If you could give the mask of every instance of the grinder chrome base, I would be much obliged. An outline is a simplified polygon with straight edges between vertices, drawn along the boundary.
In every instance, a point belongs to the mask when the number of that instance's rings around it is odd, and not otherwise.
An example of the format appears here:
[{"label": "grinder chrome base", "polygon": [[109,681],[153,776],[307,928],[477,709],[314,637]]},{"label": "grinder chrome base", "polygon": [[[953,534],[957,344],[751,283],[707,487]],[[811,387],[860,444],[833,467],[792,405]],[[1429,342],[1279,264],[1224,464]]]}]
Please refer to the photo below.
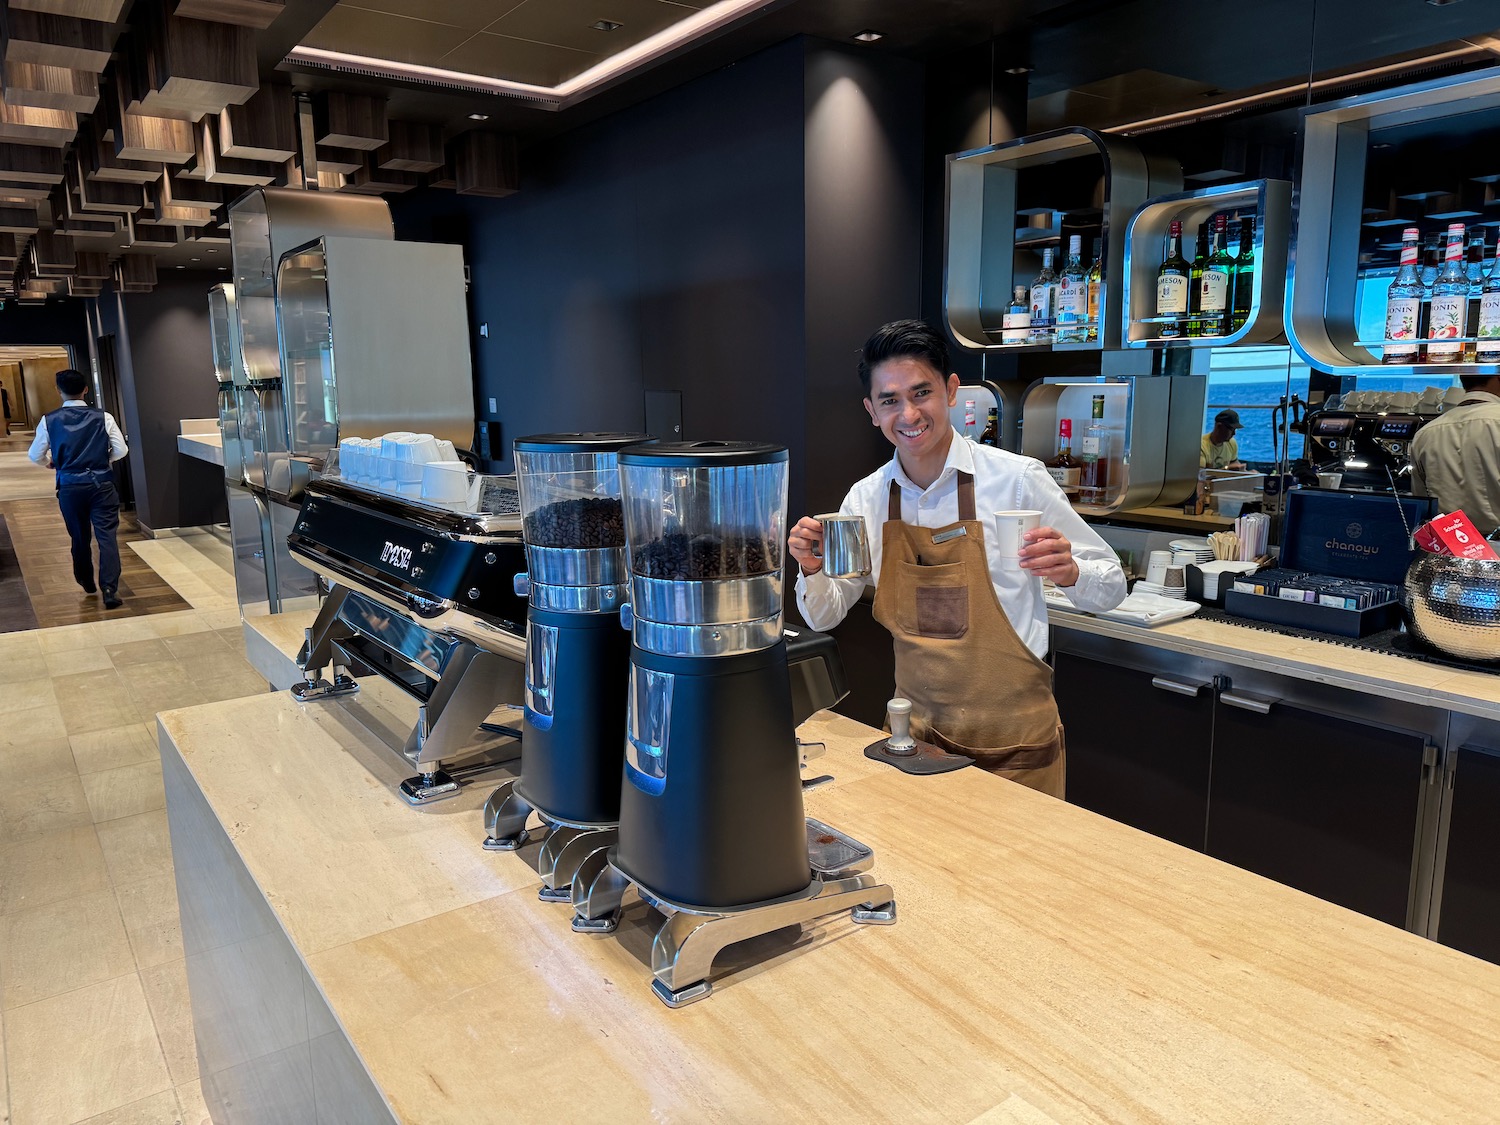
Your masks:
[{"label": "grinder chrome base", "polygon": [[538,855],[538,872],[544,882],[537,898],[548,902],[571,902],[573,885],[581,867],[594,852],[604,853],[618,841],[618,826],[614,823],[587,824],[564,822],[531,805],[520,789],[520,780],[510,780],[497,787],[486,802],[484,814],[487,835],[482,847],[490,851],[516,851],[530,840],[530,831],[526,826],[534,811],[548,832]]},{"label": "grinder chrome base", "polygon": [[874,854],[864,846],[811,817],[807,822],[813,878],[803,891],[778,899],[731,908],[709,909],[668,901],[634,881],[616,865],[613,853],[595,849],[584,858],[573,880],[574,931],[586,933],[611,933],[618,925],[625,892],[633,885],[641,899],[665,916],[652,941],[652,990],[669,1008],[679,1008],[710,996],[713,986],[708,976],[717,955],[731,945],[790,926],[814,921],[847,911],[851,920],[858,924],[893,925],[898,917],[892,888],[867,873]]}]

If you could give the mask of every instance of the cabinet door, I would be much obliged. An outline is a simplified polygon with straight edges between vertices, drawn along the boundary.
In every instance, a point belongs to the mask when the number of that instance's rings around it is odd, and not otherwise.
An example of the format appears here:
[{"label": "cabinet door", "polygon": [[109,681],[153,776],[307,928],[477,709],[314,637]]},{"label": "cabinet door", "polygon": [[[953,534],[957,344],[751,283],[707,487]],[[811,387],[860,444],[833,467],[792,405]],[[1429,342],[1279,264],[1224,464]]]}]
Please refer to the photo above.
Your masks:
[{"label": "cabinet door", "polygon": [[1203,850],[1209,779],[1209,755],[1213,716],[1212,686],[1167,674],[1159,675],[1062,652],[1055,653],[1055,693],[1065,731],[1067,762],[1066,796],[1069,802],[1196,850]]},{"label": "cabinet door", "polygon": [[1216,709],[1207,837],[1210,855],[1397,926],[1406,926],[1427,743],[1424,735],[1376,726],[1339,715],[1224,690]]},{"label": "cabinet door", "polygon": [[1500,852],[1500,823],[1494,812],[1500,805],[1500,751],[1462,745],[1452,775],[1452,791],[1447,833],[1447,846],[1437,936],[1442,943],[1500,964],[1500,866],[1495,859]]}]

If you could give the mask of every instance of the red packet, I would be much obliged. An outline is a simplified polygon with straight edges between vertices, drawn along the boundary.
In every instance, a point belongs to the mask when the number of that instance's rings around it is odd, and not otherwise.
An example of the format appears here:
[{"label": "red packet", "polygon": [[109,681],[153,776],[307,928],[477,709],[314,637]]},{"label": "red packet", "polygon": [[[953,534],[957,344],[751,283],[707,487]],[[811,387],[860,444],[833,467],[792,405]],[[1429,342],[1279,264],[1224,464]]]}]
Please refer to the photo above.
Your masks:
[{"label": "red packet", "polygon": [[1429,553],[1446,555],[1451,553],[1443,542],[1437,537],[1432,521],[1417,528],[1413,535],[1413,540],[1420,549]]},{"label": "red packet", "polygon": [[1499,556],[1464,513],[1457,511],[1438,517],[1428,525],[1446,548],[1446,552],[1462,558],[1492,560],[1500,560]]}]

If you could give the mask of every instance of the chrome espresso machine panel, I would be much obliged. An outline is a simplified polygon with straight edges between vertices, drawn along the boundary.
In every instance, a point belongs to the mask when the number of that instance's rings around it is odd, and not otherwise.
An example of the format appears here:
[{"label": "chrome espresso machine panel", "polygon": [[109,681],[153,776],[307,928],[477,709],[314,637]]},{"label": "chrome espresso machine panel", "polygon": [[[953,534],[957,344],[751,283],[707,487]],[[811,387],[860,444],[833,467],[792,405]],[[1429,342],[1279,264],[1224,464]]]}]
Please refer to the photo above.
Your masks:
[{"label": "chrome espresso machine panel", "polygon": [[[402,795],[415,806],[457,794],[463,775],[483,772],[515,758],[518,729],[486,722],[495,709],[516,704],[522,696],[527,604],[514,590],[516,576],[526,568],[516,493],[499,478],[478,479],[472,492],[490,504],[490,511],[467,511],[468,504],[440,505],[392,495],[327,476],[310,483],[288,542],[291,555],[331,585],[299,658],[305,680],[292,691],[303,702],[357,691],[354,675],[380,674],[418,701],[418,719],[402,753],[418,773],[401,784]],[[322,680],[322,669],[332,664],[332,682]]]}]

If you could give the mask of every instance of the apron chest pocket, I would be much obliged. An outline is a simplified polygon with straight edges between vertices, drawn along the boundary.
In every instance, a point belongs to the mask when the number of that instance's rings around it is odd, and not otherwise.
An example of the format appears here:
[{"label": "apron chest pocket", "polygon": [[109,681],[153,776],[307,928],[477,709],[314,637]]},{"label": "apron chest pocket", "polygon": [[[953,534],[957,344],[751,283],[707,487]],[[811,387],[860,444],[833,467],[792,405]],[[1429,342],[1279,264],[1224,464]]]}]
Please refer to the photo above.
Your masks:
[{"label": "apron chest pocket", "polygon": [[906,634],[933,639],[959,639],[967,634],[969,626],[969,593],[964,565],[960,563],[923,566],[903,562],[899,566],[901,583],[906,596],[897,599],[897,616],[900,627]]}]

